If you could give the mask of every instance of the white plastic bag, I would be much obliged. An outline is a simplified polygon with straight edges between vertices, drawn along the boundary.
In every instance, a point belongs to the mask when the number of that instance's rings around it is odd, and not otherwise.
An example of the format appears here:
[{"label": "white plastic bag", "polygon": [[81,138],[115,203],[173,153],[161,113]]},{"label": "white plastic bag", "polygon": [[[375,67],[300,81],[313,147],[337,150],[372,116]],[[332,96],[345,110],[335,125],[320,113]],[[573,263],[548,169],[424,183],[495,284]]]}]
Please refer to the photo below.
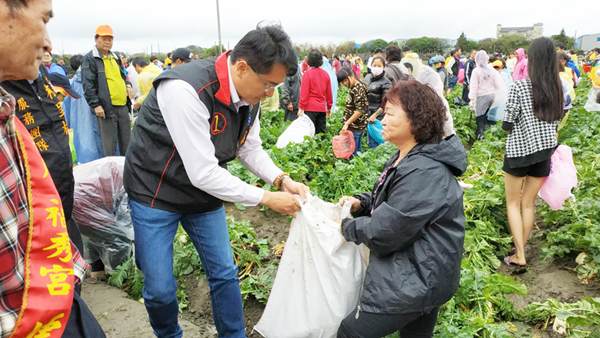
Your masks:
[{"label": "white plastic bag", "polygon": [[305,114],[293,121],[290,125],[280,136],[277,141],[276,146],[278,148],[282,148],[286,147],[290,143],[302,143],[305,136],[313,137],[315,134],[315,127],[313,123],[308,116]]},{"label": "white plastic bag", "polygon": [[289,235],[268,302],[262,316],[255,329],[258,333],[267,338],[324,338],[335,337],[342,320],[357,308],[366,266],[366,258],[363,247],[346,241],[340,232],[340,225],[332,220],[348,217],[350,208],[349,202],[343,208],[336,204],[325,202],[316,197],[310,196],[292,223]]}]

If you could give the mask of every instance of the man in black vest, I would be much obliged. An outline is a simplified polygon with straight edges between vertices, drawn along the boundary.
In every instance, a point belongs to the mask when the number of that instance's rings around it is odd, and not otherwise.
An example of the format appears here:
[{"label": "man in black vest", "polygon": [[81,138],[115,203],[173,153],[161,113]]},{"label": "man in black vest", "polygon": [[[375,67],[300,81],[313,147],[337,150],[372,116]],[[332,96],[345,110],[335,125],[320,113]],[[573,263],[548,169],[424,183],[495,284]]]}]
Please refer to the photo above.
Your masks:
[{"label": "man in black vest", "polygon": [[[216,59],[200,60],[185,64],[163,73],[155,79],[153,88],[144,102],[134,126],[125,164],[124,184],[130,198],[131,213],[135,234],[136,263],[144,275],[144,297],[151,324],[157,337],[181,337],[183,333],[177,321],[178,309],[176,294],[177,285],[173,273],[173,240],[180,222],[198,250],[210,286],[214,320],[220,337],[245,337],[244,321],[237,267],[234,262],[223,205],[223,201],[238,202],[247,206],[262,204],[278,212],[291,215],[300,210],[300,204],[292,194],[299,194],[303,199],[308,190],[306,186],[291,179],[276,166],[261,146],[259,121],[260,101],[274,92],[288,77],[297,72],[297,58],[288,35],[278,26],[266,26],[255,29],[242,38],[232,51],[224,53]],[[268,183],[277,187],[282,192],[270,192],[245,183],[227,171],[227,163],[236,157],[252,172]]]},{"label": "man in black vest", "polygon": [[79,228],[72,218],[74,187],[74,179],[72,169],[72,157],[69,142],[68,127],[65,120],[63,107],[48,78],[48,72],[42,64],[39,68],[40,72],[38,78],[32,81],[22,80],[5,81],[1,83],[2,87],[17,99],[16,115],[27,128],[43,159],[54,182],[62,202],[68,233],[73,243],[82,254],[83,252],[83,244]]}]

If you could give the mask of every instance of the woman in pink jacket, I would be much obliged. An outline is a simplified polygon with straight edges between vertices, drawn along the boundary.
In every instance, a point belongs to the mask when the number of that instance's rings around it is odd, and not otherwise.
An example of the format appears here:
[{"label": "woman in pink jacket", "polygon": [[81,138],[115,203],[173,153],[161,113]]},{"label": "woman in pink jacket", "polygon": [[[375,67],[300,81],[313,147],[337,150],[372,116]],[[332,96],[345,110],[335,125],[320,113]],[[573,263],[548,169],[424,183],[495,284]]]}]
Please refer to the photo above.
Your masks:
[{"label": "woman in pink jacket", "polygon": [[488,113],[491,108],[501,105],[506,101],[508,91],[504,82],[500,74],[493,69],[492,65],[488,63],[488,54],[483,50],[476,53],[475,60],[477,66],[472,73],[470,81],[470,90],[468,96],[475,109],[477,126],[476,131],[476,136],[478,140],[482,139],[490,124],[487,119]]},{"label": "woman in pink jacket", "polygon": [[529,77],[527,67],[528,69],[528,61],[526,57],[525,56],[525,50],[522,48],[520,48],[516,50],[517,59],[518,59],[517,63],[515,65],[513,72],[513,82]]}]

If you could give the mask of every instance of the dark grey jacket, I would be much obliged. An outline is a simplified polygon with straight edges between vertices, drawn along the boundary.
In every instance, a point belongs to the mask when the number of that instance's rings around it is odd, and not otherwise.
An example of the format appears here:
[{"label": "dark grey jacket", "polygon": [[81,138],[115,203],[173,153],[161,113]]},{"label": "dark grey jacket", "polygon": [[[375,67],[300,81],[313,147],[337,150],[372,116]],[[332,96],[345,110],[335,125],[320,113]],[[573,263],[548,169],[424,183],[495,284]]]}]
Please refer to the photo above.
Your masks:
[{"label": "dark grey jacket", "polygon": [[[294,76],[290,76],[286,77],[284,84],[282,88],[282,100],[285,105],[292,103],[295,111],[298,109],[298,105],[300,97],[300,91],[302,75],[298,71]],[[285,111],[288,108],[283,107]]]},{"label": "dark grey jacket", "polygon": [[[367,74],[364,80],[368,87],[369,116],[378,110],[381,106],[384,95],[387,93],[392,86],[392,83],[386,75],[386,72],[377,77],[373,77],[373,74]],[[380,114],[378,118],[383,119],[384,114]]]},{"label": "dark grey jacket", "polygon": [[361,200],[361,207],[354,215],[355,219],[344,219],[342,225],[345,238],[357,244],[364,244],[371,250],[370,261],[364,282],[360,306],[360,310],[372,313],[395,314],[418,312],[426,313],[450,300],[458,288],[465,231],[465,220],[463,206],[463,191],[454,176],[460,176],[467,168],[467,155],[461,142],[456,134],[436,144],[419,144],[394,168],[393,164],[399,156],[397,151],[383,169],[390,168],[382,183],[375,184],[376,197],[373,201],[373,193],[366,193],[354,196]]},{"label": "dark grey jacket", "polygon": [[[112,115],[112,103],[106,76],[102,55],[95,45],[92,50],[83,57],[81,66],[82,70],[82,82],[84,89],[84,96],[91,108],[91,113],[94,114],[94,107],[102,106],[107,117]],[[115,59],[120,68],[121,76],[124,82],[129,84],[126,77],[120,58],[113,53],[109,52]],[[131,104],[129,97],[127,97],[127,107],[130,108]]]}]

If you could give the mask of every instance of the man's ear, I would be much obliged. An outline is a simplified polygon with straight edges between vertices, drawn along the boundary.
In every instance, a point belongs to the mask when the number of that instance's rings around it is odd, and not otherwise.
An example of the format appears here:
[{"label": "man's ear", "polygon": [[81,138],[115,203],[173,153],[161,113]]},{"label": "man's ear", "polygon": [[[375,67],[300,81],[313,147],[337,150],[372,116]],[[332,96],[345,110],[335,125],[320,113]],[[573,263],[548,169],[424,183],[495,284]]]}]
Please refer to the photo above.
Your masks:
[{"label": "man's ear", "polygon": [[246,61],[242,59],[241,59],[237,61],[236,62],[233,66],[233,67],[237,67],[236,68],[235,74],[237,75],[237,77],[241,79],[244,73],[248,71],[249,71],[250,68]]}]

